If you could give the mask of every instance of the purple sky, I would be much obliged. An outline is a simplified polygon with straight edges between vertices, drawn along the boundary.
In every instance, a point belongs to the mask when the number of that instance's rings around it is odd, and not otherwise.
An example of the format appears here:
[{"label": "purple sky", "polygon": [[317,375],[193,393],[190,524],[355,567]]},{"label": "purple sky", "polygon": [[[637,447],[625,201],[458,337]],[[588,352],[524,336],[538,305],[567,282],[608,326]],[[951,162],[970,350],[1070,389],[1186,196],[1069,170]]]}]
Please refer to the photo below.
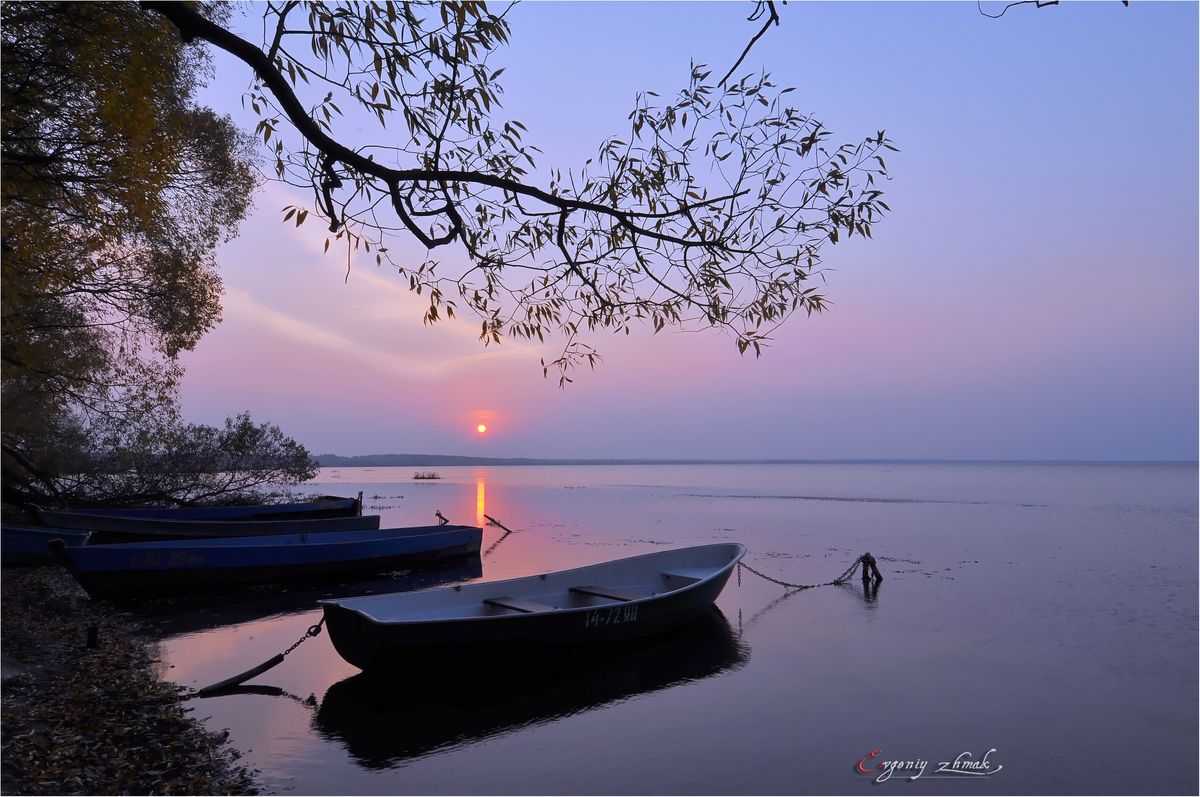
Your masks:
[{"label": "purple sky", "polygon": [[[316,453],[430,452],[495,456],[808,458],[1195,459],[1197,452],[1197,5],[1107,2],[1014,8],[998,21],[981,17],[973,3],[792,4],[752,53],[745,68],[767,67],[801,110],[821,118],[840,144],[883,128],[903,150],[890,158],[889,216],[868,243],[856,239],[825,250],[832,309],[821,317],[793,317],[761,359],[739,357],[730,337],[715,333],[596,336],[604,363],[563,391],[541,375],[538,358],[557,351],[515,342],[484,349],[471,322],[421,326],[423,300],[410,296],[396,275],[362,258],[345,281],[345,251],[324,256],[321,225],[283,225],[279,208],[308,198],[267,184],[240,236],[219,253],[226,286],[223,324],[188,355],[182,405],[189,420],[212,423],[242,409],[277,423]],[[511,12],[512,44],[495,62],[505,66],[505,117],[524,121],[545,165],[578,166],[605,136],[623,131],[635,90],[671,93],[686,81],[689,58],[726,68],[750,36],[749,3],[530,3]],[[239,104],[249,73],[221,57],[205,101],[253,126]],[[256,36],[257,19],[245,18],[243,35]],[[492,427],[484,438],[473,431],[480,420]]]}]

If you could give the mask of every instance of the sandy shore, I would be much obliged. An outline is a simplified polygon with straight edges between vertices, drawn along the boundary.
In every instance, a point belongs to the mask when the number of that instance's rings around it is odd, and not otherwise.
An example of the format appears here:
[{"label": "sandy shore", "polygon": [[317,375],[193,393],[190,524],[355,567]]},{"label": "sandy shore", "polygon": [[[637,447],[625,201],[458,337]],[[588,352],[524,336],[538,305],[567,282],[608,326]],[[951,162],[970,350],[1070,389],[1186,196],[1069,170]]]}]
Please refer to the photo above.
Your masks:
[{"label": "sandy shore", "polygon": [[[56,567],[4,569],[0,581],[0,643],[3,668],[2,703],[3,738],[1,787],[4,794],[242,794],[259,792],[252,772],[237,763],[240,754],[225,743],[223,734],[210,733],[179,704],[183,688],[161,680],[155,647],[139,619],[89,599],[66,572]],[[98,646],[86,646],[90,625],[98,629]]]}]

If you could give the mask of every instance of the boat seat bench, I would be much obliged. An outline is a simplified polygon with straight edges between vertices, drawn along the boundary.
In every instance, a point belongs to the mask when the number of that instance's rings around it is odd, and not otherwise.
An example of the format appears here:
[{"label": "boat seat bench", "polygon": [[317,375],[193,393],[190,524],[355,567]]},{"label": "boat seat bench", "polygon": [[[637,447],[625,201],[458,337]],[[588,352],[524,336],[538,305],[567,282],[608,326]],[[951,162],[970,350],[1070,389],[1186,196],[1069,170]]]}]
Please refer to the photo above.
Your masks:
[{"label": "boat seat bench", "polygon": [[673,587],[686,586],[699,581],[711,574],[711,570],[695,569],[681,569],[674,571],[662,571],[661,574],[668,582],[682,582],[682,584],[672,584]]},{"label": "boat seat bench", "polygon": [[647,596],[624,591],[618,589],[600,586],[576,586],[568,588],[570,592],[599,597],[625,602],[637,600]]},{"label": "boat seat bench", "polygon": [[511,610],[523,613],[531,613],[555,610],[557,607],[533,601],[504,596],[502,597],[484,599],[483,603],[488,605]]}]

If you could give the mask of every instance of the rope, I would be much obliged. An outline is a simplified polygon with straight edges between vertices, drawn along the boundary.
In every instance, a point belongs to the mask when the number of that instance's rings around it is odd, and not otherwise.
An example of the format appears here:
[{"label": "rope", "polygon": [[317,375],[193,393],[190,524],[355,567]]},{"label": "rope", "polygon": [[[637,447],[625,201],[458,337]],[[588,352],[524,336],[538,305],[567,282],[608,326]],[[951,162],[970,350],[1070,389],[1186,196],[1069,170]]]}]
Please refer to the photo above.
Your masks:
[{"label": "rope", "polygon": [[818,584],[800,584],[787,582],[773,577],[759,571],[742,561],[738,563],[739,573],[739,586],[740,584],[740,572],[743,568],[765,580],[791,590],[803,590],[826,586],[838,585],[850,579],[864,559],[865,555],[857,558],[843,574],[831,581]]},{"label": "rope", "polygon": [[[269,670],[283,662],[286,657],[308,639],[320,635],[325,620],[323,616],[318,623],[309,627],[304,635],[281,653],[253,668],[242,673],[198,690],[195,694],[200,697],[213,695],[237,686],[250,679]],[[738,583],[741,584],[741,571],[744,569],[765,580],[793,591],[805,590],[814,588],[841,584],[850,579],[861,563],[865,566],[874,563],[874,559],[867,553],[857,558],[843,574],[831,581],[819,584],[801,584],[784,581],[768,575],[741,561],[738,564]],[[488,520],[505,529],[506,533],[493,544],[489,552],[502,540],[513,532],[488,516]]]}]

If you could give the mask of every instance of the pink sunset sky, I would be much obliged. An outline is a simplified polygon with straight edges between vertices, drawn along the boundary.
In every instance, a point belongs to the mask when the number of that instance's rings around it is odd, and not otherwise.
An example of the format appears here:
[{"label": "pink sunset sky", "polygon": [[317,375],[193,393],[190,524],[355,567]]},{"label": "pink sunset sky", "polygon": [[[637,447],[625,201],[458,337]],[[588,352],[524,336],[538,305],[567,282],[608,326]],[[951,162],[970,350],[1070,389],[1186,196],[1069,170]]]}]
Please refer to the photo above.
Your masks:
[{"label": "pink sunset sky", "polygon": [[[187,419],[212,424],[241,409],[276,423],[316,453],[356,454],[406,452],[545,457],[883,458],[1195,460],[1197,444],[1197,5],[1108,2],[1010,10],[1001,20],[986,19],[973,4],[790,4],[744,66],[768,69],[801,109],[821,119],[841,143],[884,129],[902,150],[891,157],[887,200],[893,209],[868,242],[854,239],[827,249],[829,313],[791,319],[760,359],[739,356],[730,337],[713,332],[594,336],[604,362],[564,390],[542,375],[538,357],[553,358],[559,349],[513,341],[485,348],[472,321],[421,325],[425,301],[367,256],[354,259],[347,279],[345,249],[323,255],[324,228],[281,223],[281,207],[312,199],[277,184],[265,184],[239,237],[221,250],[225,321],[187,356],[182,398]],[[686,81],[689,61],[731,65],[752,33],[749,3],[529,3],[511,11],[512,42],[493,65],[506,67],[504,117],[524,121],[545,165],[578,166],[609,135],[620,132],[639,88],[671,93]],[[216,77],[203,99],[251,129],[255,120],[239,106],[250,73],[234,60],[218,56]],[[242,35],[258,41],[257,11],[236,21]],[[425,253],[411,240],[393,249],[418,262]]]}]

